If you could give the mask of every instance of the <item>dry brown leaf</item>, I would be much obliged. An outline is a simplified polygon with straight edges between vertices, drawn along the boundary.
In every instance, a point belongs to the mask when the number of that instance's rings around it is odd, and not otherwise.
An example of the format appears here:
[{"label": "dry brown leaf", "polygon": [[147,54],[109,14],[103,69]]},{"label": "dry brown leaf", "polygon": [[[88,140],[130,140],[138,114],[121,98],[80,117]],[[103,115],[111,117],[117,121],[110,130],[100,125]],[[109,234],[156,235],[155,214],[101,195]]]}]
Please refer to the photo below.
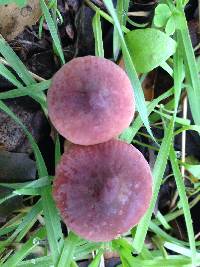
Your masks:
[{"label": "dry brown leaf", "polygon": [[9,41],[13,39],[20,33],[24,30],[25,26],[31,26],[35,24],[38,20],[42,14],[40,6],[39,0],[28,0],[26,6],[22,8],[19,8],[16,4],[12,4],[4,5],[0,7],[0,32],[3,36],[5,39],[9,40]]}]

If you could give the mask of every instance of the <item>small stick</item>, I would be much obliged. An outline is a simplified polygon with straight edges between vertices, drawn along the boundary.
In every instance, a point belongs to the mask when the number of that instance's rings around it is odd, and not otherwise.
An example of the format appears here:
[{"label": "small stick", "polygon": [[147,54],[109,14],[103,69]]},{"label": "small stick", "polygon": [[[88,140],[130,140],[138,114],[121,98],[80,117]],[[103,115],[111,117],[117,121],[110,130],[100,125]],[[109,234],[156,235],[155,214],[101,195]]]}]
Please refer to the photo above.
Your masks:
[{"label": "small stick", "polygon": [[131,16],[138,17],[145,17],[149,15],[151,13],[147,11],[146,12],[144,11],[137,11],[133,12],[129,12],[127,13],[129,18]]}]

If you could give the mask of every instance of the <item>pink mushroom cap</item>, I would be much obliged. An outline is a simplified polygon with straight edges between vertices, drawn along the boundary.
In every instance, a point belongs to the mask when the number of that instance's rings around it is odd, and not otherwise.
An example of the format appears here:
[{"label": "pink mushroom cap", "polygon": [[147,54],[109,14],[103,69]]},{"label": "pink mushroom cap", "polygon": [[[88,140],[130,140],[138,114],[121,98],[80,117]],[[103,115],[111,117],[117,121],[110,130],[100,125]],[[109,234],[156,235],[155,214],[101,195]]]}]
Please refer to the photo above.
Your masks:
[{"label": "pink mushroom cap", "polygon": [[60,211],[63,220],[70,229],[85,239],[97,242],[102,241],[109,241],[126,232],[131,228],[138,223],[148,208],[152,194],[152,175],[148,164],[139,150],[133,146],[118,140],[112,140],[107,142],[91,146],[86,146],[72,145],[70,149],[64,153],[56,170],[56,176],[53,187],[53,195],[57,206]]},{"label": "pink mushroom cap", "polygon": [[128,127],[132,120],[134,115],[135,107],[133,90],[129,79],[127,75],[120,67],[109,60],[100,57],[90,56],[75,58],[63,66],[54,76],[47,95],[49,116],[52,123],[59,133],[71,142],[76,144],[85,145],[91,145],[104,142],[118,136],[124,129]]}]

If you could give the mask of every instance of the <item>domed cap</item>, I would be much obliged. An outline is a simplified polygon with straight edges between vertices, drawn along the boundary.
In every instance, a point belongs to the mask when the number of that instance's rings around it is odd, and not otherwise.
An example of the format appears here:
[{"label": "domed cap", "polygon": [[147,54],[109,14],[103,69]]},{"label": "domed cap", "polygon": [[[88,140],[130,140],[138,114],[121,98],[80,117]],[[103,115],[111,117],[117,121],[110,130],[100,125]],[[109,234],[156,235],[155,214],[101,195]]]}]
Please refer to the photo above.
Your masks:
[{"label": "domed cap", "polygon": [[92,56],[76,58],[66,64],[54,75],[51,86],[48,91],[47,99],[49,116],[52,123],[59,133],[71,142],[76,144],[85,145],[90,145],[104,142],[118,136],[123,130],[129,126],[133,118],[135,109],[133,89],[126,73],[118,66],[109,60],[103,58]]},{"label": "domed cap", "polygon": [[137,224],[148,208],[152,194],[152,178],[150,169],[148,164],[141,153],[133,146],[118,140],[112,140],[108,142],[96,145],[84,147],[85,146],[72,145],[67,152],[63,154],[61,161],[56,170],[56,176],[53,187],[53,195],[57,206],[66,225],[73,231],[85,239],[95,241],[108,241],[114,239],[120,234],[127,232],[130,228]]}]

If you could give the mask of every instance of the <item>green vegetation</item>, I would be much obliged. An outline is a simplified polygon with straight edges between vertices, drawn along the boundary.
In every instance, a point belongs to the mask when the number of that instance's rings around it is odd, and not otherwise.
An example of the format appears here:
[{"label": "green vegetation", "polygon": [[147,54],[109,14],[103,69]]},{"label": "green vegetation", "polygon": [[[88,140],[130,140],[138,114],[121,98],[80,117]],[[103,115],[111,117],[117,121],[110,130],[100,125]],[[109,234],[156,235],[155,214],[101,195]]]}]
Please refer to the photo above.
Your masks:
[{"label": "green vegetation", "polygon": [[[131,32],[125,27],[126,23],[129,0],[118,0],[117,11],[115,11],[111,0],[104,0],[109,15],[94,5],[90,0],[85,0],[86,4],[96,12],[93,21],[93,25],[95,40],[95,51],[98,56],[104,57],[104,46],[102,38],[101,16],[112,24],[114,28],[113,47],[113,58],[117,58],[120,50],[122,50],[125,67],[134,89],[138,114],[132,125],[119,137],[130,143],[135,141],[135,136],[140,133],[140,129],[144,124],[148,133],[147,137],[155,141],[153,149],[158,150],[158,154],[153,170],[154,183],[153,190],[153,197],[147,212],[139,224],[123,237],[108,243],[94,243],[85,241],[70,232],[66,239],[62,234],[60,218],[51,195],[51,184],[52,178],[48,174],[42,155],[33,137],[23,124],[9,108],[4,104],[3,100],[27,95],[39,103],[43,111],[47,115],[46,97],[44,91],[48,89],[50,81],[37,82],[29,71],[2,37],[0,37],[0,73],[17,88],[0,94],[0,109],[9,115],[23,130],[31,143],[37,165],[38,177],[37,181],[14,184],[0,184],[15,190],[6,198],[0,200],[1,204],[7,199],[19,194],[32,197],[40,196],[39,200],[33,205],[23,210],[0,228],[0,237],[6,237],[6,241],[0,241],[0,265],[4,267],[11,266],[25,267],[38,266],[56,266],[60,267],[77,266],[76,261],[89,258],[93,252],[95,256],[89,267],[99,267],[101,256],[105,250],[118,251],[122,262],[121,266],[139,267],[152,266],[200,266],[200,243],[195,239],[190,210],[200,199],[199,194],[191,198],[180,171],[182,164],[177,158],[173,145],[173,139],[179,133],[190,130],[200,133],[200,114],[199,110],[200,96],[200,83],[198,69],[188,30],[184,12],[184,7],[187,1],[177,0],[175,4],[172,0],[164,0],[157,6],[153,23],[150,30],[142,29]],[[174,78],[174,87],[150,102],[146,102],[136,70],[146,73],[159,65],[165,69]],[[171,163],[174,177],[176,183],[179,200],[174,209],[164,216],[158,212],[156,218],[152,216],[161,185],[165,180],[164,174],[168,159]],[[44,0],[40,0],[43,13],[42,23],[46,19],[53,42],[53,49],[63,65],[65,61],[55,19],[49,9],[53,7],[56,11],[56,1],[47,5]],[[187,120],[176,118],[181,93],[184,89],[187,93],[195,125],[191,125]],[[170,221],[184,214],[188,237],[188,241],[179,240],[170,234]],[[164,136],[162,140],[156,140],[150,127],[158,121],[162,121]],[[44,224],[39,227],[26,242],[22,242],[23,237],[27,235],[40,216],[44,219]],[[25,259],[35,248],[42,245],[45,256],[31,260]],[[148,230],[151,234],[155,246],[152,250],[144,243]],[[9,70],[7,65],[14,69],[26,86],[23,86]],[[56,163],[60,156],[60,146],[59,139],[57,139],[55,153]],[[159,105],[162,100],[166,100],[169,96],[173,97],[168,103]],[[193,181],[196,192],[200,191],[200,184]],[[199,178],[199,171],[191,166],[189,166]],[[13,1],[20,5],[24,5],[25,1]],[[6,4],[12,1],[0,1],[0,4]],[[8,248],[13,243],[21,245]],[[146,45],[152,44],[145,48],[143,43],[145,38]],[[171,256],[168,251],[174,252]],[[14,247],[19,247],[15,251]]]}]

